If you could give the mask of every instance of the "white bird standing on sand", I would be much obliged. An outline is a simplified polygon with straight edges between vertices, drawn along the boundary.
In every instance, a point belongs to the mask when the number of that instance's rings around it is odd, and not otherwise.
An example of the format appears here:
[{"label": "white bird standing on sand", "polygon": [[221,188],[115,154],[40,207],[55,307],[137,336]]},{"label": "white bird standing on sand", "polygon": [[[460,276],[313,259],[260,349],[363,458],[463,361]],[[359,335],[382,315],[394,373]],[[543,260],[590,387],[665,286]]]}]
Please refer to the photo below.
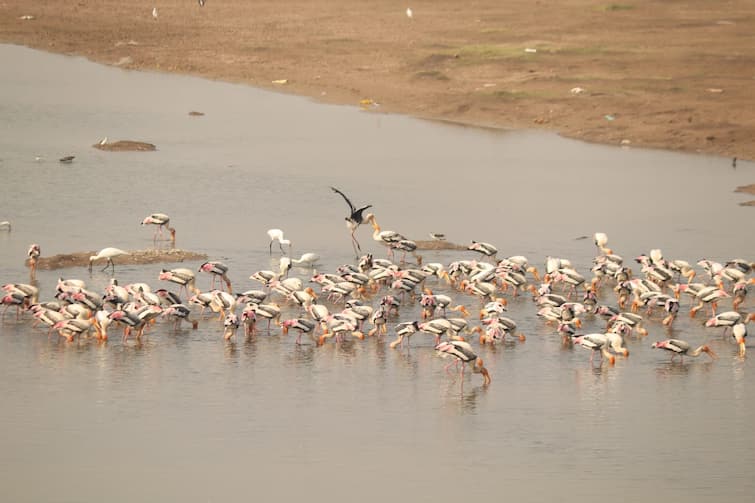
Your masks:
[{"label": "white bird standing on sand", "polygon": [[97,260],[105,258],[108,260],[105,266],[101,271],[105,271],[110,265],[114,271],[114,264],[112,258],[124,255],[128,255],[129,253],[123,250],[116,248],[112,247],[108,247],[99,251],[96,255],[90,256],[89,261],[89,270],[91,273],[93,263]]},{"label": "white bird standing on sand", "polygon": [[12,227],[10,222],[8,221],[4,221],[0,222],[0,230],[4,230],[11,231]]},{"label": "white bird standing on sand", "polygon": [[406,14],[409,19],[412,19],[413,17],[413,12],[411,8],[409,6],[406,10]]},{"label": "white bird standing on sand", "polygon": [[156,20],[157,20],[158,16],[158,12],[157,7],[153,7],[152,14],[153,19]]},{"label": "white bird standing on sand", "polygon": [[282,253],[286,253],[283,248],[284,244],[288,246],[289,252],[290,253],[292,245],[291,241],[287,239],[284,239],[284,235],[283,230],[274,228],[267,231],[268,236],[270,239],[269,250],[272,255],[272,245],[274,241],[278,241],[279,246]]}]

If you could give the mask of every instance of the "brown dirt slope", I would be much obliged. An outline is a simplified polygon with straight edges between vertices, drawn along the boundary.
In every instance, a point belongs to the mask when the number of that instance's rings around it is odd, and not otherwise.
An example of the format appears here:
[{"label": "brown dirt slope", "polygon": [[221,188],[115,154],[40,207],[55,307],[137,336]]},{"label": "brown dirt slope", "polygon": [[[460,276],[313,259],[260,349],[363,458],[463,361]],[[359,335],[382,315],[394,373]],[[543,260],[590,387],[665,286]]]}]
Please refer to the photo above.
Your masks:
[{"label": "brown dirt slope", "polygon": [[[82,55],[96,61],[131,68],[177,72],[277,88],[331,102],[358,104],[363,99],[370,110],[397,112],[476,125],[509,128],[543,128],[588,141],[709,153],[755,160],[755,3],[751,0],[622,0],[618,3],[583,0],[540,1],[526,0],[412,0],[413,18],[406,16],[407,3],[345,0],[294,0],[286,1],[208,0],[203,8],[191,0],[101,0],[93,3],[80,0],[1,0],[0,5],[0,40],[61,53]],[[151,15],[154,4],[159,8],[157,20]]]}]

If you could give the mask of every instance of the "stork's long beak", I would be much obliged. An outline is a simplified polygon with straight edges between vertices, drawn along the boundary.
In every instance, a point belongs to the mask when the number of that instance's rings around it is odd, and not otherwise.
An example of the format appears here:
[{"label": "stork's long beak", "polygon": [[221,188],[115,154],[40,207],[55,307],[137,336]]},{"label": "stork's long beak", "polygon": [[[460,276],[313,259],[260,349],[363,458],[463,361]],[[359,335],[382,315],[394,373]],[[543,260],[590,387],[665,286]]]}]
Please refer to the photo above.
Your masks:
[{"label": "stork's long beak", "polygon": [[540,281],[540,276],[539,272],[536,267],[532,266],[531,266],[525,270],[528,270],[526,271],[531,273],[536,281]]},{"label": "stork's long beak", "polygon": [[708,346],[704,346],[702,350],[708,354],[712,359],[717,360],[718,358],[717,354],[709,347]]},{"label": "stork's long beak", "polygon": [[476,361],[475,366],[479,368],[478,369],[479,373],[483,376],[484,382],[483,380],[483,385],[487,386],[488,385],[492,382],[492,380],[487,369],[484,366],[482,360],[478,358],[477,363]]}]

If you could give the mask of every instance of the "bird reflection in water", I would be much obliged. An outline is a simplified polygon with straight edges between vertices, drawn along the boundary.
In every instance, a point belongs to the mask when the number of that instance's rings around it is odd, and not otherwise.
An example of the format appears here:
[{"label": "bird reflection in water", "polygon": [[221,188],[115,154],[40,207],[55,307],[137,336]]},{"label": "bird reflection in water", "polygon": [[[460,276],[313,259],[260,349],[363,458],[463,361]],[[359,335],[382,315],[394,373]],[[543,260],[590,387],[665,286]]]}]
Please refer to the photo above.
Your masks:
[{"label": "bird reflection in water", "polygon": [[669,361],[659,362],[655,368],[656,377],[665,379],[683,376],[688,376],[692,372],[698,372],[709,373],[713,368],[715,364],[713,361],[707,361],[703,362],[695,361],[686,361],[682,362],[678,360],[674,361]]},{"label": "bird reflection in water", "polygon": [[297,366],[302,366],[312,367],[314,361],[314,357],[316,346],[312,344],[303,344],[297,345],[295,344],[291,353],[287,356],[287,360],[290,365]]},{"label": "bird reflection in water", "polygon": [[258,350],[258,341],[256,337],[252,334],[245,334],[243,341],[243,354],[247,357],[248,361],[252,361],[257,358]]},{"label": "bird reflection in water", "polygon": [[226,362],[235,364],[239,364],[239,348],[237,342],[234,340],[230,339],[225,341],[224,355]]},{"label": "bird reflection in water", "polygon": [[443,388],[443,396],[446,397],[446,406],[458,408],[459,412],[464,413],[477,413],[478,400],[486,394],[491,386],[481,385],[469,385],[466,387],[460,387],[457,382],[453,381],[445,381]]},{"label": "bird reflection in water", "polygon": [[357,345],[354,341],[348,340],[335,344],[339,356],[345,356],[350,358],[354,358],[357,353]]}]

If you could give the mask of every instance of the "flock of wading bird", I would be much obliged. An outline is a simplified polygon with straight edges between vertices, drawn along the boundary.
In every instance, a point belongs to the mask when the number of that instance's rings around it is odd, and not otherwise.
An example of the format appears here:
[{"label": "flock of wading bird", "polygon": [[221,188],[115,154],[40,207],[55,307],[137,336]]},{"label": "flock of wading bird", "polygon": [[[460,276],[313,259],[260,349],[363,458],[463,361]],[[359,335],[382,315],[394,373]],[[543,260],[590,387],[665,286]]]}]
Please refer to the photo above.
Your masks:
[{"label": "flock of wading bird", "polygon": [[[591,350],[590,363],[598,353],[601,364],[613,365],[617,356],[627,359],[626,337],[646,337],[645,323],[658,323],[670,328],[680,312],[683,294],[690,298],[688,316],[695,317],[700,310],[707,310],[706,327],[723,327],[723,337],[734,339],[740,356],[744,357],[747,325],[755,316],[741,311],[749,286],[755,282],[753,263],[737,258],[724,263],[703,259],[693,265],[683,260],[667,260],[658,248],[636,258],[638,274],[607,246],[608,237],[601,232],[593,235],[597,252],[588,278],[574,269],[568,259],[547,257],[543,276],[523,255],[498,259],[496,246],[474,241],[466,248],[475,258],[438,263],[406,262],[406,253],[416,251],[416,244],[396,232],[381,230],[373,213],[363,213],[371,206],[355,207],[340,190],[332,188],[348,202],[350,212],[346,220],[357,260],[328,273],[313,270],[320,257],[309,252],[296,259],[289,258],[291,243],[279,228],[268,230],[270,254],[276,241],[280,250],[279,270],[258,270],[248,277],[260,283],[260,288],[234,294],[226,265],[218,261],[203,262],[196,271],[187,268],[161,269],[158,280],[179,285],[176,292],[142,283],[120,285],[114,276],[103,292],[90,291],[81,279],[58,279],[53,300],[40,301],[38,289],[31,284],[10,283],[3,286],[3,322],[8,308],[15,305],[17,321],[29,312],[36,325],[48,326],[48,336],[56,332],[68,341],[85,338],[107,341],[113,325],[121,325],[123,344],[133,335],[138,343],[157,320],[171,320],[171,330],[178,331],[185,320],[195,329],[200,321],[216,317],[224,340],[235,337],[240,326],[248,339],[264,334],[297,332],[296,345],[307,335],[315,345],[369,337],[381,340],[389,333],[395,335],[390,348],[408,347],[411,336],[418,332],[434,337],[437,354],[452,358],[446,370],[456,363],[463,382],[465,368],[482,375],[485,386],[491,382],[490,375],[469,340],[476,340],[480,347],[527,339],[507,312],[508,298],[529,294],[537,307],[537,316],[553,329],[564,345],[578,345]],[[705,344],[694,346],[684,340],[670,339],[654,342],[651,347],[671,352],[671,359],[716,354]],[[355,234],[362,223],[373,225],[373,240],[387,248],[389,258],[378,258],[363,252]],[[157,213],[144,218],[143,225],[156,225],[154,239],[176,239],[169,216]],[[90,264],[105,258],[115,274],[114,258],[128,252],[108,247],[90,258]],[[605,328],[595,333],[580,333],[583,317],[605,322]],[[293,266],[313,269],[307,287],[301,278],[288,276]],[[36,243],[29,248],[29,265],[33,279],[40,248]],[[206,273],[211,279],[210,289],[203,292],[197,288],[196,273]],[[418,302],[422,319],[402,320],[400,311],[414,308]],[[731,310],[716,313],[720,302],[730,302]],[[395,250],[405,252],[400,261],[394,257]],[[433,287],[449,294],[434,293]]]}]

